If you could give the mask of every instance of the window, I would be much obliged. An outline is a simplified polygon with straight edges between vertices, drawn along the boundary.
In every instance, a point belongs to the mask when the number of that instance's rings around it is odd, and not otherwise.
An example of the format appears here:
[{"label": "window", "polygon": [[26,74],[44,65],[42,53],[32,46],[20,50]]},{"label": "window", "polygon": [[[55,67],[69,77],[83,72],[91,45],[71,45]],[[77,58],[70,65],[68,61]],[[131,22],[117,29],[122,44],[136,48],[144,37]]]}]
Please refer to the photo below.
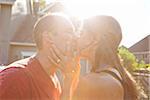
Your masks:
[{"label": "window", "polygon": [[81,59],[80,62],[81,68],[80,73],[81,75],[85,75],[85,74],[90,72],[90,66],[87,60],[83,59]]},{"label": "window", "polygon": [[20,14],[21,13],[22,14],[26,14],[27,12],[27,5],[26,0],[16,0],[16,1],[12,8],[12,14]]},{"label": "window", "polygon": [[6,68],[6,66],[2,65],[0,65],[0,71]]},{"label": "window", "polygon": [[27,58],[35,54],[35,52],[33,51],[21,51],[21,59]]},{"label": "window", "polygon": [[144,54],[144,55],[145,60],[148,56],[148,54]]}]

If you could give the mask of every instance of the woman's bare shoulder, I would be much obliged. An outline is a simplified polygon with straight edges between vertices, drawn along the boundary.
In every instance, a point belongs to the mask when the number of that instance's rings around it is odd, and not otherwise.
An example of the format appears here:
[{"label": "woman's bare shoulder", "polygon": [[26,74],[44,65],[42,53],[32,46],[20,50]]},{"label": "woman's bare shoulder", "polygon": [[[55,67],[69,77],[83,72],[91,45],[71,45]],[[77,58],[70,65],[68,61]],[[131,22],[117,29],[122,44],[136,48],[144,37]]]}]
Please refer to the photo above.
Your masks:
[{"label": "woman's bare shoulder", "polygon": [[110,86],[112,88],[116,88],[114,87],[118,88],[122,88],[122,84],[119,82],[121,81],[119,81],[114,77],[111,75],[107,73],[90,73],[86,75],[81,78],[81,81],[88,83],[95,86],[102,87],[100,86],[105,87],[106,87],[106,88]]},{"label": "woman's bare shoulder", "polygon": [[[79,86],[81,84],[82,86],[81,87],[89,88],[87,89],[90,90],[96,93],[98,93],[101,98],[103,98],[104,95],[105,99],[106,100],[122,100],[124,92],[123,94],[123,88],[121,83],[116,79],[112,76],[106,73],[90,73],[80,78]],[[108,98],[108,99],[105,98],[109,97]]]}]

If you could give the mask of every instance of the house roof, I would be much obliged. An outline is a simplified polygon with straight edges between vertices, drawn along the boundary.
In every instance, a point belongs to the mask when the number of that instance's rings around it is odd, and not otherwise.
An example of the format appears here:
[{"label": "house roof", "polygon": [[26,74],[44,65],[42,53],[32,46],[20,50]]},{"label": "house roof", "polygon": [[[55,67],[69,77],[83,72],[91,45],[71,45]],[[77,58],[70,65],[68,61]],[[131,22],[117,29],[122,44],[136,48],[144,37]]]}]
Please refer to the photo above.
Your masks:
[{"label": "house roof", "polygon": [[147,36],[135,44],[128,49],[132,52],[143,52],[150,51],[150,35]]},{"label": "house roof", "polygon": [[[33,28],[36,21],[37,21],[37,17],[32,16],[34,15],[29,14],[27,15],[13,15],[13,18],[11,24],[10,35],[13,35],[9,37],[11,38],[10,40],[12,44],[16,43],[23,44],[25,43],[30,44],[28,43],[33,44],[34,42],[32,36],[33,32]],[[53,12],[62,10],[63,6],[60,2],[55,2],[57,3],[51,3],[48,5],[46,6],[48,7],[41,11],[44,14],[50,11]]]},{"label": "house roof", "polygon": [[1,0],[0,3],[1,4],[6,4],[13,5],[16,0]]},{"label": "house roof", "polygon": [[[10,40],[11,40],[11,43],[18,43],[16,44],[20,43],[18,44],[22,43],[20,44],[27,43],[34,43],[32,36],[33,30],[34,25],[37,20],[37,18],[36,17],[32,17],[34,16],[29,14],[27,15],[14,15],[13,22],[12,20],[11,27],[13,29],[10,29],[10,32],[12,36]],[[48,7],[46,8],[42,11],[44,15],[47,12],[51,11],[53,12],[58,11],[62,8],[63,8],[62,4],[58,2],[56,3],[52,3],[46,6]]]},{"label": "house roof", "polygon": [[46,6],[43,10],[39,11],[38,14],[43,15],[46,13],[55,12],[60,12],[67,13],[66,7],[65,7],[63,3],[58,1],[59,2],[52,2]]},{"label": "house roof", "polygon": [[[37,19],[38,18],[31,16],[33,15],[24,15],[24,16],[17,18],[16,18],[14,22],[16,23],[17,20],[19,24],[19,20],[22,19],[22,20],[18,26],[16,28],[15,33],[13,33],[14,35],[12,37],[11,42],[22,43],[34,43],[33,40],[32,36],[33,30],[34,25]],[[13,23],[12,25],[14,25]]]}]

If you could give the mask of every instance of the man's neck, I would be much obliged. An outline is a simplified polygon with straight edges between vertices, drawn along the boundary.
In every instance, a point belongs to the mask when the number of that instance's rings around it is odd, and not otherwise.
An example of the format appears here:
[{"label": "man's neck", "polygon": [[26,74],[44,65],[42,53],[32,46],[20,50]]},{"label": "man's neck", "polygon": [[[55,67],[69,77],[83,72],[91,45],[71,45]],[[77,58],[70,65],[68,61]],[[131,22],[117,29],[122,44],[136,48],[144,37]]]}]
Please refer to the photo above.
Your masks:
[{"label": "man's neck", "polygon": [[48,56],[41,52],[38,52],[35,57],[36,57],[36,58],[40,63],[42,67],[49,76],[54,75],[54,74],[56,70],[56,67],[58,67],[53,65],[55,64],[50,63],[49,58],[48,60]]}]

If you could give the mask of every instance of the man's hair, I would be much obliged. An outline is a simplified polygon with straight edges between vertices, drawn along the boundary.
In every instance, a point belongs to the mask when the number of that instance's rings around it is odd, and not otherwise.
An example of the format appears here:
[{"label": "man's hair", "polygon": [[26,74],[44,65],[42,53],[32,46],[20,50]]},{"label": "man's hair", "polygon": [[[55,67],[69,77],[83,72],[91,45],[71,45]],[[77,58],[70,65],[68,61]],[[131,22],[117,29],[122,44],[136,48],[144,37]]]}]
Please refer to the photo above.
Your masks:
[{"label": "man's hair", "polygon": [[35,42],[38,49],[41,49],[42,47],[42,33],[45,32],[49,32],[53,34],[57,32],[58,31],[57,28],[60,27],[59,24],[64,23],[66,23],[72,25],[71,22],[68,17],[63,14],[59,13],[50,13],[52,14],[48,14],[39,19],[36,23],[34,27],[33,36]]}]

